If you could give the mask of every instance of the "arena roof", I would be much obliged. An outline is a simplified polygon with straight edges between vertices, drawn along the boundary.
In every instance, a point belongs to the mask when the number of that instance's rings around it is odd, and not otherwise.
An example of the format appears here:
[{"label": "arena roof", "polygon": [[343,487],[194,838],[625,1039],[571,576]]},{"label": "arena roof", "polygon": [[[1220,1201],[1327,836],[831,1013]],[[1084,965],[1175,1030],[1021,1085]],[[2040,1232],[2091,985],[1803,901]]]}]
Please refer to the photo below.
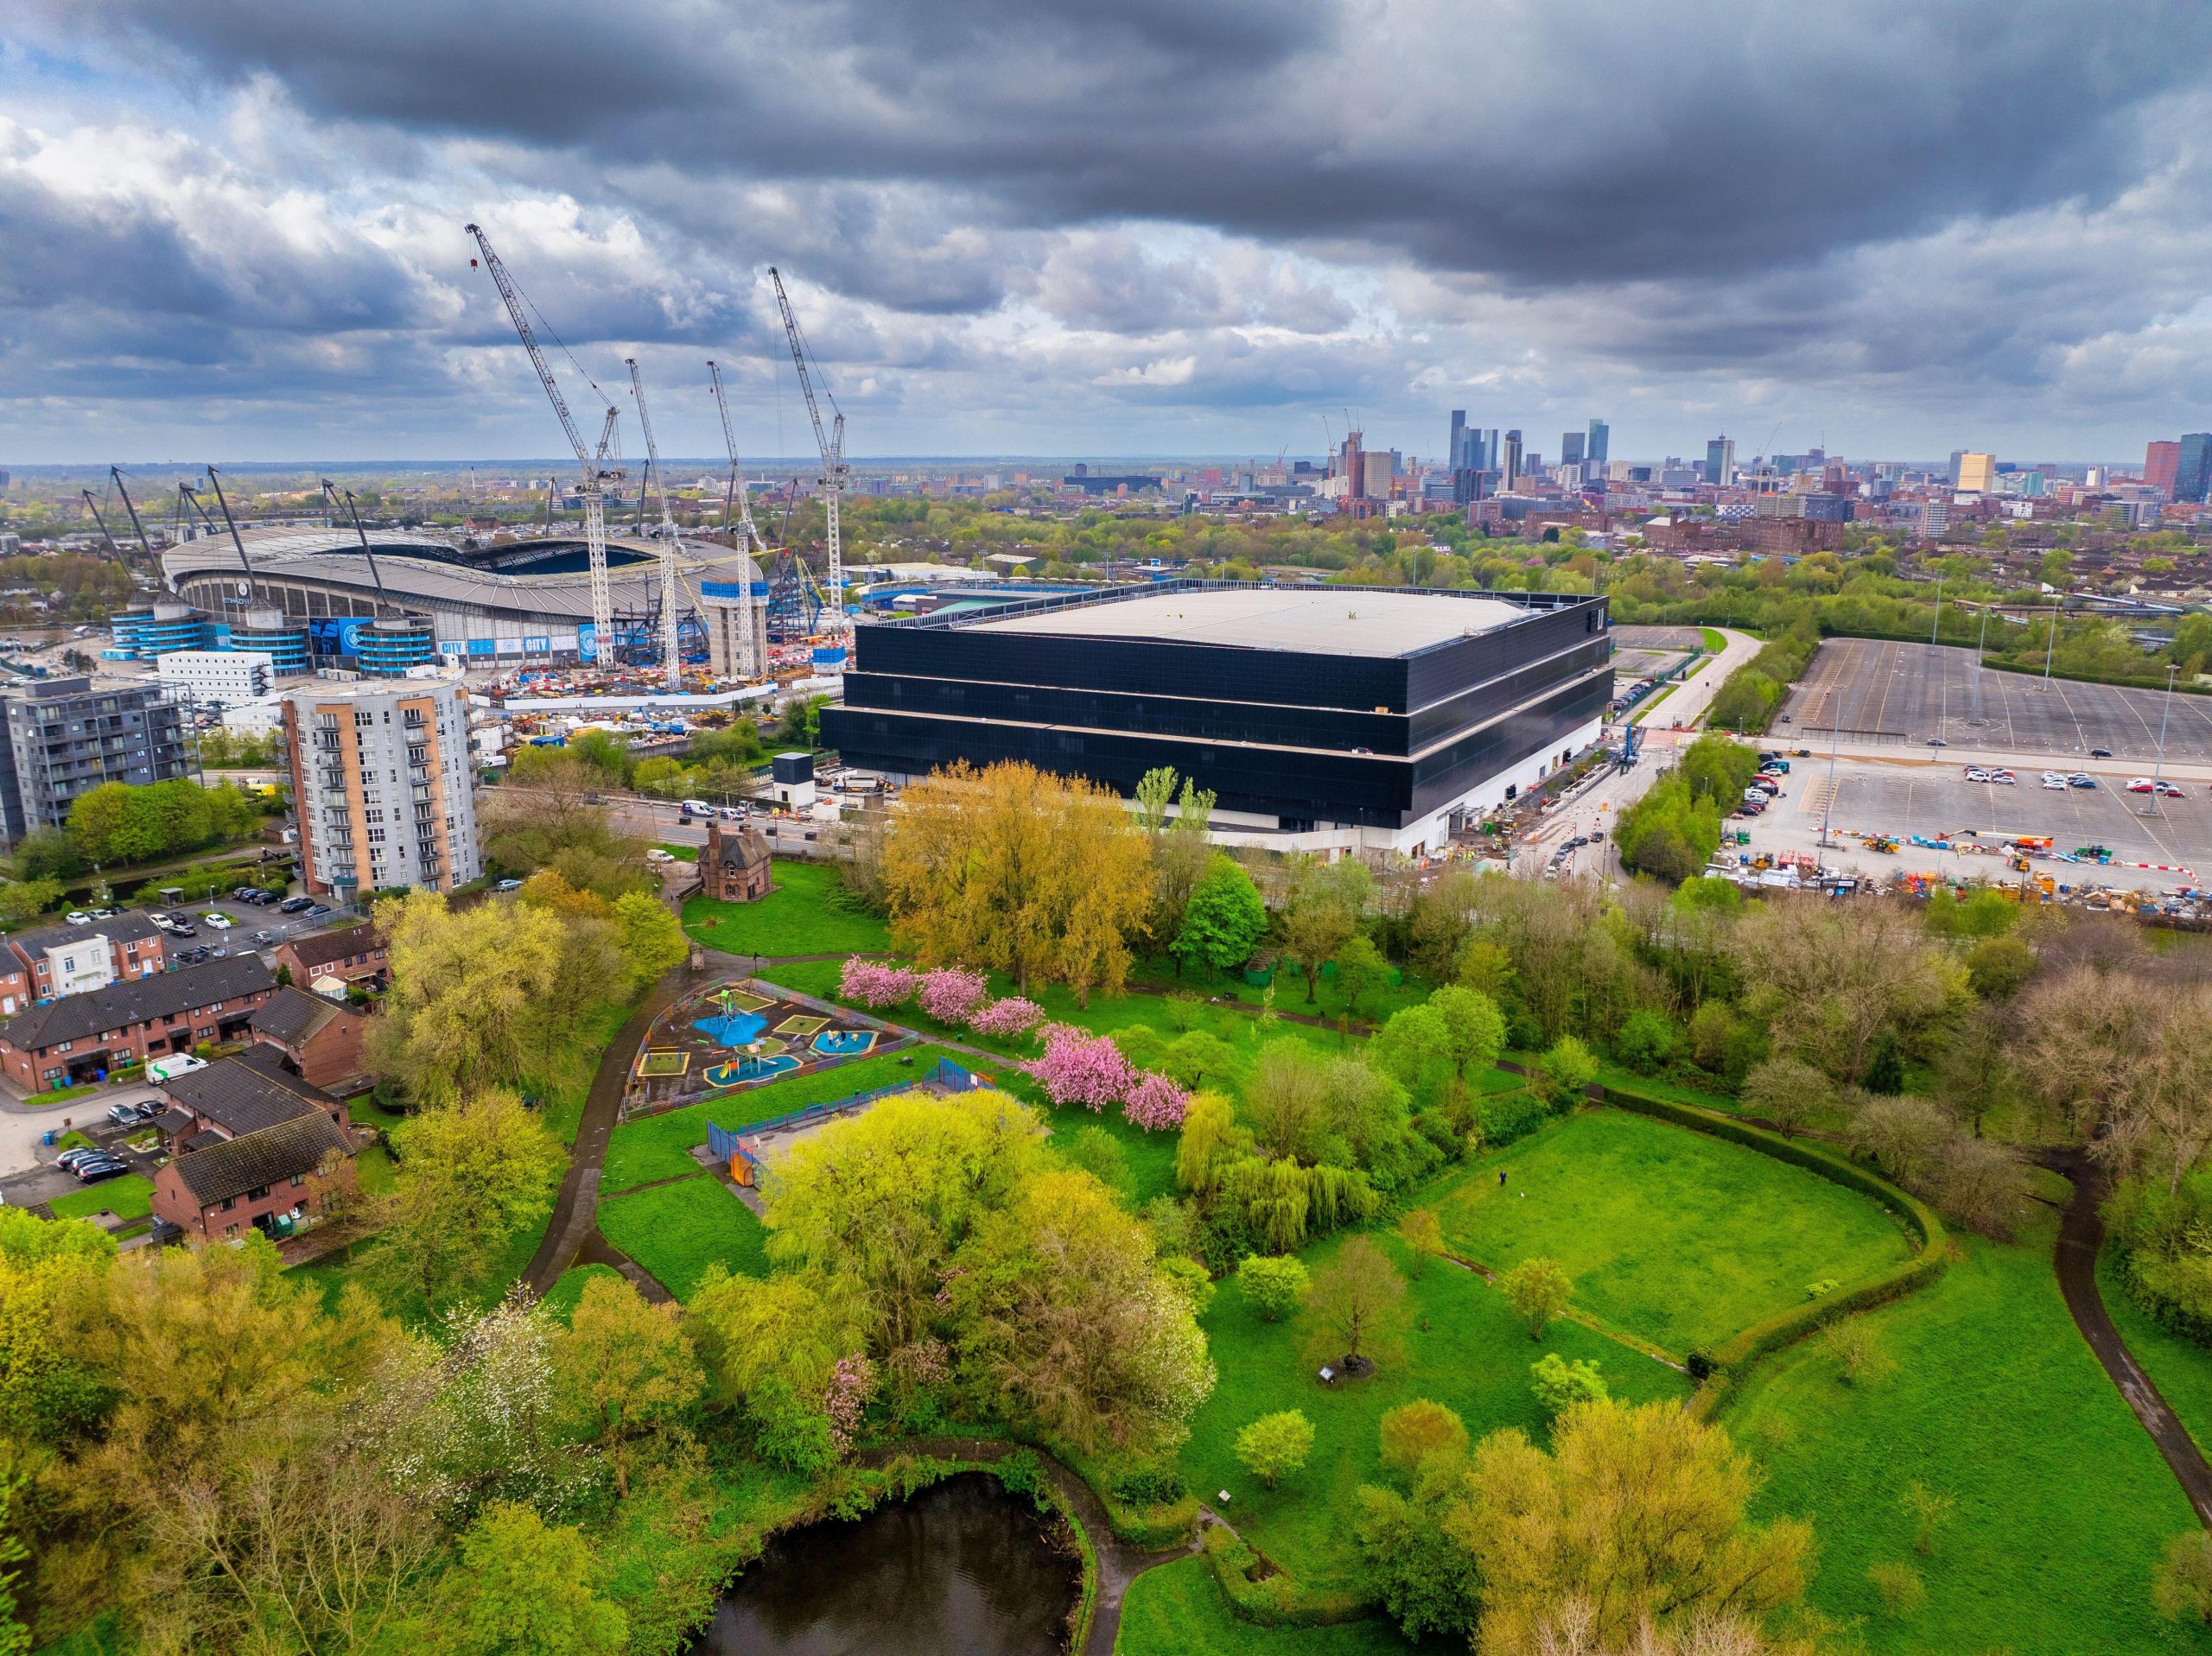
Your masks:
[{"label": "arena roof", "polygon": [[1168,642],[1387,658],[1403,657],[1468,635],[1485,632],[1528,618],[1529,610],[1496,599],[1440,593],[1395,593],[1364,587],[1299,587],[1184,591],[1112,600],[970,623],[965,630]]}]

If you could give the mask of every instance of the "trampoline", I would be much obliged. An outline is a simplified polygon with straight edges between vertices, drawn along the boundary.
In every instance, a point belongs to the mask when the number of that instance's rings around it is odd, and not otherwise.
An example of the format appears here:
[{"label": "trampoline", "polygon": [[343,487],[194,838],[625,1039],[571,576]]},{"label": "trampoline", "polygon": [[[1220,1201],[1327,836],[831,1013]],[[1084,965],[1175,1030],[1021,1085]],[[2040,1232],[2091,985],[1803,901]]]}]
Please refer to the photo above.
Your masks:
[{"label": "trampoline", "polygon": [[810,1044],[814,1050],[830,1056],[847,1056],[870,1051],[878,1039],[877,1032],[870,1030],[825,1031],[816,1035]]},{"label": "trampoline", "polygon": [[733,1048],[745,1046],[756,1039],[767,1029],[766,1019],[752,1012],[732,1012],[696,1020],[693,1026],[721,1045]]},{"label": "trampoline", "polygon": [[709,1085],[721,1088],[770,1078],[799,1067],[799,1060],[787,1056],[779,1055],[756,1058],[746,1058],[734,1064],[725,1063],[709,1067],[703,1074]]}]

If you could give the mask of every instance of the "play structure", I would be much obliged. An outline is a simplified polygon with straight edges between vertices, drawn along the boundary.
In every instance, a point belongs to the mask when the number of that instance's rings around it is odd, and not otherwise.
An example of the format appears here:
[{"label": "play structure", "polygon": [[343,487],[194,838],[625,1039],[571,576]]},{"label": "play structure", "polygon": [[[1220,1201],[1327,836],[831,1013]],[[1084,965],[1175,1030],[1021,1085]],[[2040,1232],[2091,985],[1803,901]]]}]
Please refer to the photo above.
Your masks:
[{"label": "play structure", "polygon": [[899,1037],[862,1015],[808,998],[779,993],[773,986],[750,980],[710,984],[683,997],[658,1017],[633,1064],[626,1112],[649,1112],[725,1090],[771,1082],[798,1071],[881,1051]]}]

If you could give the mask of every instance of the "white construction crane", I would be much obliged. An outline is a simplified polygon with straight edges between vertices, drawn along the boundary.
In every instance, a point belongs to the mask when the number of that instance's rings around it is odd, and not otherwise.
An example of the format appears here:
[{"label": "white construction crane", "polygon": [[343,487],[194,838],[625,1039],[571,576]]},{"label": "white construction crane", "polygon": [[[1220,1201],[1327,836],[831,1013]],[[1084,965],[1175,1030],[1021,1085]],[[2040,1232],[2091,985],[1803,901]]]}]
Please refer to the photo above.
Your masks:
[{"label": "white construction crane", "polygon": [[832,636],[842,636],[848,621],[844,612],[839,502],[849,471],[842,458],[844,417],[830,396],[834,432],[826,429],[819,410],[801,332],[778,270],[771,266],[770,275],[823,462],[823,473],[819,483],[825,505],[827,555],[826,582],[831,618],[828,630]]},{"label": "white construction crane", "polygon": [[712,392],[719,412],[730,462],[730,480],[726,496],[724,525],[728,526],[733,504],[738,516],[739,585],[744,595],[740,606],[733,666],[738,676],[749,680],[765,673],[765,663],[757,660],[754,646],[755,598],[751,574],[753,562],[764,545],[752,516],[730,416],[717,363],[708,361]]},{"label": "white construction crane", "polygon": [[672,692],[682,688],[681,662],[678,645],[677,564],[682,544],[670,508],[637,358],[625,358],[646,450],[648,468],[656,491],[661,518],[659,631],[664,677],[667,688]]},{"label": "white construction crane", "polygon": [[[603,483],[622,478],[620,468],[607,468],[584,441],[531,326],[522,295],[479,225],[470,224],[465,227],[479,246],[481,261],[492,276],[519,338],[555,409],[582,469],[580,492],[583,500],[594,632],[594,660],[602,664],[613,661],[615,644],[607,572]],[[611,408],[601,448],[613,436],[614,410]]]}]

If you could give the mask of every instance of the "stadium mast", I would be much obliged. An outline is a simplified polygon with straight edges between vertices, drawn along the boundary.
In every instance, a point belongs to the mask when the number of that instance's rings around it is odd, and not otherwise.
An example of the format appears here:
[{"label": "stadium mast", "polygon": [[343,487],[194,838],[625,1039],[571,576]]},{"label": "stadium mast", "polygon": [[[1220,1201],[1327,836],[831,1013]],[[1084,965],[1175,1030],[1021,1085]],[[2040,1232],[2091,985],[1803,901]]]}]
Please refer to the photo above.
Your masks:
[{"label": "stadium mast", "polygon": [[[661,516],[659,632],[666,687],[672,692],[682,689],[677,604],[676,557],[682,543],[671,512],[637,358],[625,358],[645,447],[648,473],[653,482]],[[642,514],[644,489],[641,483],[640,510]]]},{"label": "stadium mast", "polygon": [[149,563],[158,571],[159,565],[139,515],[129,494],[119,466],[111,466],[111,473],[119,497],[126,509],[141,546]]},{"label": "stadium mast", "polygon": [[823,462],[823,473],[820,484],[825,504],[827,556],[826,584],[834,617],[830,628],[832,636],[842,636],[846,631],[840,528],[840,499],[849,470],[843,460],[844,416],[830,397],[834,419],[834,436],[826,431],[819,409],[801,332],[778,270],[771,266],[770,276]]},{"label": "stadium mast", "polygon": [[[607,566],[603,481],[620,479],[620,470],[605,468],[585,443],[530,324],[521,295],[479,225],[470,224],[465,227],[479,246],[482,263],[493,276],[512,324],[553,406],[581,467],[594,631],[594,660],[602,665],[613,661],[615,652]],[[612,408],[607,435],[612,435]]]}]

